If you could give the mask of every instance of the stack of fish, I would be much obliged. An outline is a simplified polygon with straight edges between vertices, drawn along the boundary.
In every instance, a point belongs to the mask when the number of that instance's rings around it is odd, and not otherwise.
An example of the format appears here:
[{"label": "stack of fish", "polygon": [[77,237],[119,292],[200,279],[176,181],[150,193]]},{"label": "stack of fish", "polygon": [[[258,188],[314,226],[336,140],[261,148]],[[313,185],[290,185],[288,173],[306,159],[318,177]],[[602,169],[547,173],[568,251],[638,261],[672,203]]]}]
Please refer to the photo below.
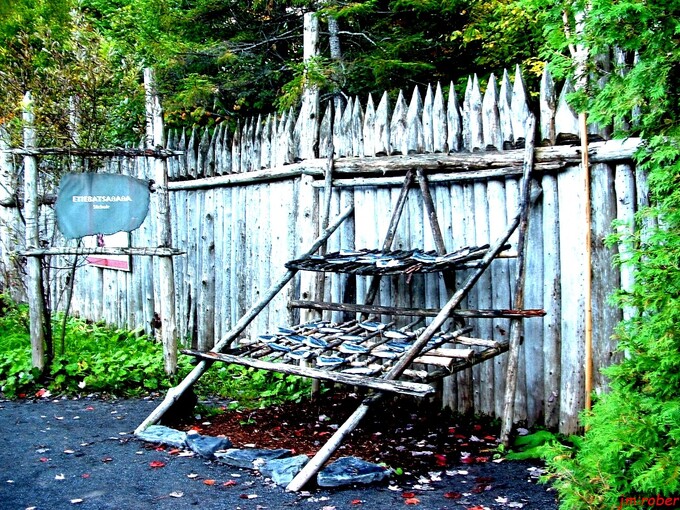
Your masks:
[{"label": "stack of fish", "polygon": [[[483,258],[487,252],[490,245],[485,245],[478,247],[467,247],[439,256],[435,251],[411,250],[388,251],[372,250],[344,250],[327,254],[325,256],[313,255],[307,258],[294,260],[285,264],[287,268],[300,270],[338,272],[361,274],[393,274],[419,272],[436,272],[464,267],[474,261]],[[511,246],[507,245],[502,248],[507,249]]]}]

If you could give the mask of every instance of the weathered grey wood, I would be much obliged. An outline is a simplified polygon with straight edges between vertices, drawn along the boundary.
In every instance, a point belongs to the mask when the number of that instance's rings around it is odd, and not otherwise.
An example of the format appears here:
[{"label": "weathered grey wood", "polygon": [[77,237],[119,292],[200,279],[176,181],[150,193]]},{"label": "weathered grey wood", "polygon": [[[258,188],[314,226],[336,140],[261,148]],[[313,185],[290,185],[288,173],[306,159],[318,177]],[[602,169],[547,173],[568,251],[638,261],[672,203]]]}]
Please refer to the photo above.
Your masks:
[{"label": "weathered grey wood", "polygon": [[555,127],[556,137],[563,135],[579,135],[578,116],[572,106],[567,102],[567,96],[575,91],[571,80],[568,77],[559,96],[559,98],[555,115]]},{"label": "weathered grey wood", "polygon": [[501,133],[501,137],[503,144],[507,143],[512,144],[515,142],[515,137],[513,131],[512,111],[511,107],[512,99],[512,86],[507,69],[504,70],[499,92],[499,98],[498,103]]},{"label": "weathered grey wood", "polygon": [[391,115],[392,115],[389,97],[386,92],[384,92],[378,105],[376,112],[376,118],[374,136],[374,156],[385,156],[390,154],[391,130]]},{"label": "weathered grey wood", "polygon": [[556,140],[556,133],[555,120],[557,105],[557,98],[555,85],[551,74],[547,66],[543,69],[539,95],[540,119],[540,124],[541,142],[544,143],[554,144]]},{"label": "weathered grey wood", "polygon": [[181,255],[186,253],[180,250],[168,247],[152,248],[142,247],[113,248],[115,247],[88,248],[72,246],[65,246],[61,247],[39,248],[22,249],[18,253],[23,256],[32,257],[37,257],[61,255],[124,255],[147,256],[172,256]]},{"label": "weathered grey wood", "polygon": [[467,149],[471,152],[484,148],[484,138],[482,116],[482,97],[479,83],[477,75],[475,73],[470,91],[468,116],[469,120],[470,140]]},{"label": "weathered grey wood", "polygon": [[333,144],[332,121],[332,103],[328,100],[321,122],[319,130],[319,158],[326,158],[333,155]]},{"label": "weathered grey wood", "polygon": [[447,141],[448,130],[447,113],[444,100],[444,96],[440,82],[438,82],[435,91],[432,108],[432,151],[436,153],[447,153],[449,148]]},{"label": "weathered grey wood", "polygon": [[[620,164],[615,166],[614,185],[616,196],[616,205],[615,212],[618,223],[617,232],[626,235],[632,234],[635,229],[635,212],[637,208],[635,175],[630,165]],[[631,257],[633,248],[629,243],[620,243],[618,247],[618,255],[623,263],[620,268],[620,288],[625,291],[632,291],[635,281],[635,269],[629,261]],[[624,307],[622,316],[627,319],[632,318],[636,311],[631,307]]]},{"label": "weathered grey wood", "polygon": [[197,148],[198,139],[197,141],[197,128],[193,126],[192,130],[191,135],[187,144],[186,153],[185,155],[186,157],[187,175],[195,179],[198,175]]},{"label": "weathered grey wood", "polygon": [[423,101],[417,86],[416,85],[406,114],[406,135],[405,143],[406,151],[402,151],[402,154],[417,154],[425,152],[424,139],[424,130],[422,118],[423,116]]},{"label": "weathered grey wood", "polygon": [[35,157],[46,156],[94,157],[100,158],[119,157],[151,157],[163,159],[184,155],[182,151],[177,151],[155,147],[156,148],[114,148],[110,149],[104,148],[100,149],[90,148],[76,148],[50,147],[32,148],[24,147],[22,148],[10,148],[0,149],[0,154],[10,154],[20,156],[31,156]]},{"label": "weathered grey wood", "polygon": [[[390,221],[382,246],[382,251],[388,251],[391,249],[399,222],[407,200],[409,188],[414,179],[414,175],[413,171],[408,171],[404,180],[401,191],[393,210]],[[379,290],[381,279],[377,274],[373,278],[363,303],[370,305],[373,304]]]},{"label": "weathered grey wood", "polygon": [[431,84],[428,84],[426,91],[425,97],[423,101],[422,112],[423,142],[423,152],[428,153],[434,152],[434,126],[435,122],[434,117],[434,98]]},{"label": "weathered grey wood", "polygon": [[[217,353],[223,351],[248,325],[294,276],[297,271],[287,270],[268,290],[257,303],[235,323],[231,330],[220,339],[210,351]],[[157,422],[163,415],[180,397],[190,387],[201,377],[211,364],[204,361],[198,364],[185,378],[180,384],[168,390],[164,400],[135,430],[135,435],[144,430],[150,425]],[[315,252],[353,211],[353,209],[348,209],[341,214],[315,241],[311,246],[301,257],[306,257]]]},{"label": "weathered grey wood", "polygon": [[[323,302],[304,300],[290,300],[289,306],[295,308],[311,308],[319,310],[331,310],[353,312],[364,312],[368,314],[385,315],[402,315],[418,317],[432,317],[436,316],[440,309],[435,309],[395,307],[337,302]],[[452,311],[451,316],[470,318],[509,318],[532,317],[541,317],[545,315],[545,311],[541,309],[532,309],[516,310],[512,309],[476,310],[456,309]]]},{"label": "weathered grey wood", "polygon": [[379,139],[376,128],[377,118],[373,99],[371,94],[369,94],[364,117],[363,130],[363,142],[364,148],[363,155],[370,157],[376,155]]},{"label": "weathered grey wood", "polygon": [[[306,84],[303,89],[301,110],[300,115],[301,128],[300,151],[299,157],[302,159],[311,159],[315,157],[315,147],[319,141],[318,126],[317,118],[319,114],[319,91],[316,85],[310,84],[309,80],[305,80]],[[307,67],[318,54],[319,34],[319,19],[316,13],[312,12],[306,12],[303,17],[303,63]],[[305,69],[305,75],[309,71]]]},{"label": "weathered grey wood", "polygon": [[210,149],[211,139],[211,135],[208,127],[204,128],[198,145],[197,160],[197,177],[210,177],[211,175],[208,169],[208,153]]},{"label": "weathered grey wood", "polygon": [[[160,292],[160,303],[159,312],[162,325],[161,330],[165,373],[173,376],[177,370],[177,336],[173,260],[171,256],[158,256],[157,261]],[[157,218],[156,223],[158,247],[170,249],[172,242],[170,208],[168,190],[167,162],[161,159],[154,159],[154,167],[155,193]],[[155,77],[153,71],[147,67],[144,71],[144,79],[146,95],[147,119],[147,126],[152,125],[151,133],[147,129],[147,137],[152,140],[153,147],[165,146],[165,135],[163,123],[163,113],[156,90]]]},{"label": "weathered grey wood", "polygon": [[[475,245],[480,246],[490,242],[488,195],[486,182],[479,181],[474,183],[473,190],[475,207],[474,212],[474,225]],[[474,390],[479,403],[475,411],[489,416],[494,410],[494,385],[493,364],[489,363],[479,364],[475,369],[477,376]],[[480,275],[470,298],[474,299],[475,308],[485,309],[492,308],[492,272],[489,270]],[[488,321],[478,321],[475,330],[476,334],[483,338],[492,338],[493,334],[492,323]],[[501,230],[505,227],[506,223],[505,221],[501,223]]]},{"label": "weathered grey wood", "polygon": [[213,347],[215,335],[215,274],[216,270],[215,259],[215,218],[214,214],[215,206],[215,190],[205,191],[204,212],[201,219],[200,248],[201,252],[200,277],[198,284],[198,301],[197,306],[198,328],[197,349],[202,350],[207,350]]},{"label": "weathered grey wood", "polygon": [[501,126],[501,122],[498,104],[498,91],[494,74],[492,73],[489,78],[483,99],[482,106],[482,121],[484,141],[485,148],[494,147],[499,150],[503,149],[503,144]]},{"label": "weathered grey wood", "polygon": [[[523,322],[524,336],[524,341],[522,345],[523,353],[519,360],[518,382],[523,379],[526,387],[517,386],[526,396],[518,401],[525,407],[519,410],[517,404],[514,415],[515,422],[526,420],[527,425],[534,426],[541,415],[543,408],[544,383],[543,336],[543,320],[533,320]],[[543,225],[542,221],[543,211],[542,201],[538,200],[530,211],[525,244],[525,294],[523,308],[539,308],[543,306],[543,295],[544,287],[543,276],[545,272],[543,266]]]},{"label": "weathered grey wood", "polygon": [[352,143],[353,135],[351,131],[351,128],[353,124],[352,119],[352,115],[354,106],[354,102],[352,98],[348,98],[347,103],[343,111],[339,126],[340,139],[338,156],[343,157],[352,156]]},{"label": "weathered grey wood", "polygon": [[[622,318],[621,310],[610,302],[610,297],[621,285],[621,272],[612,265],[618,250],[605,246],[605,238],[612,233],[612,223],[617,217],[617,209],[616,186],[612,186],[615,174],[614,170],[610,165],[598,164],[593,166],[591,183],[592,201],[599,213],[592,216],[592,246],[591,265],[594,276],[592,282],[593,346],[593,367],[603,367],[611,365],[615,358],[616,346],[615,328]],[[593,371],[593,389],[598,392],[605,392],[608,388],[607,378],[598,370]]]},{"label": "weathered grey wood", "polygon": [[585,333],[585,299],[583,285],[585,274],[589,269],[585,264],[585,249],[584,240],[587,235],[582,221],[574,221],[574,218],[583,218],[585,206],[583,196],[569,191],[578,189],[583,182],[583,171],[580,165],[571,167],[558,175],[560,239],[560,248],[561,274],[570,276],[562,279],[561,288],[563,298],[561,304],[562,315],[561,332],[561,369],[563,376],[559,395],[560,401],[560,429],[573,434],[579,427],[577,415],[584,405],[584,349],[583,340]]},{"label": "weathered grey wood", "polygon": [[[37,257],[30,257],[27,261],[27,294],[29,302],[29,313],[32,366],[42,372],[46,363],[44,346],[46,321],[50,320],[45,313],[41,260]],[[40,224],[38,201],[38,162],[35,155],[24,155],[24,196],[25,244],[27,249],[40,247]],[[35,118],[33,97],[29,91],[24,94],[23,109],[23,120],[24,124],[23,135],[24,147],[28,149],[34,148],[36,144]]]},{"label": "weathered grey wood", "polygon": [[351,120],[351,125],[350,129],[352,134],[352,157],[358,157],[363,156],[364,152],[363,143],[364,145],[363,122],[363,118],[364,116],[358,96],[354,99]]},{"label": "weathered grey wood", "polygon": [[460,110],[460,106],[454,86],[452,81],[450,82],[449,89],[449,93],[447,105],[447,143],[449,151],[460,152],[463,147],[463,128]]},{"label": "weathered grey wood", "polygon": [[231,364],[236,364],[263,370],[272,371],[288,374],[335,382],[352,386],[361,386],[380,391],[388,391],[413,396],[422,397],[434,391],[433,387],[426,384],[407,381],[395,381],[363,376],[348,374],[338,371],[332,371],[268,361],[213,352],[206,352],[190,350],[185,350],[181,352],[209,362],[219,361]]},{"label": "weathered grey wood", "polygon": [[[242,134],[241,130],[240,121],[239,121],[232,136],[231,163],[232,173],[238,173],[242,172],[242,163],[241,138]],[[280,163],[277,161],[277,165]]]},{"label": "weathered grey wood", "polygon": [[513,133],[515,141],[521,138],[527,139],[533,135],[526,132],[528,124],[528,120],[531,115],[528,100],[528,94],[519,65],[516,65],[512,94],[511,109],[512,115]]},{"label": "weathered grey wood", "polygon": [[[531,173],[533,168],[535,118],[530,116],[523,131],[527,134],[525,149],[525,171],[521,194],[521,208],[517,246],[518,257],[516,268],[515,295],[512,303],[516,309],[521,309],[524,305],[526,265],[525,250],[530,208]],[[511,323],[507,370],[507,376],[500,438],[503,444],[508,446],[515,414],[515,405],[521,337],[523,332],[523,323],[521,319],[513,319]]]},{"label": "weathered grey wood", "polygon": [[[507,221],[507,212],[505,180],[497,179],[490,179],[487,183],[487,189],[489,232],[492,239],[500,235]],[[510,260],[500,259],[494,262],[490,268],[492,299],[493,306],[497,308],[511,308],[511,289]],[[505,387],[506,365],[506,355],[495,357],[491,364],[493,369],[494,414],[502,417],[502,401],[500,397],[503,393]],[[499,342],[507,342],[510,329],[510,322],[505,318],[499,318],[491,322],[493,332],[491,337]]]},{"label": "weathered grey wood", "polygon": [[400,90],[394,109],[390,123],[389,155],[404,155],[408,154],[408,108],[402,91]]}]

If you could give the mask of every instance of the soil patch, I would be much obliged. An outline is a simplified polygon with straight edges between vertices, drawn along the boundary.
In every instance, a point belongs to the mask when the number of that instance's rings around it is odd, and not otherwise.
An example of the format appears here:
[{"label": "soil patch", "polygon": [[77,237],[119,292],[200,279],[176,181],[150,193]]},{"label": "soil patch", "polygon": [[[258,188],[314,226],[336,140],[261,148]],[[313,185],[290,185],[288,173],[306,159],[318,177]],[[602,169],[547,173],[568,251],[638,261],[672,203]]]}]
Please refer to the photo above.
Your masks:
[{"label": "soil patch", "polygon": [[[384,464],[408,476],[416,477],[434,470],[441,470],[460,465],[491,462],[497,458],[499,423],[488,419],[466,419],[443,410],[435,404],[406,397],[388,397],[372,405],[368,414],[332,457],[355,456],[367,461]],[[298,454],[313,456],[361,403],[363,397],[355,393],[336,392],[323,394],[315,399],[247,411],[223,409],[220,414],[207,418],[202,417],[181,427],[186,430],[193,428],[206,435],[228,437],[236,447],[287,448]]]}]

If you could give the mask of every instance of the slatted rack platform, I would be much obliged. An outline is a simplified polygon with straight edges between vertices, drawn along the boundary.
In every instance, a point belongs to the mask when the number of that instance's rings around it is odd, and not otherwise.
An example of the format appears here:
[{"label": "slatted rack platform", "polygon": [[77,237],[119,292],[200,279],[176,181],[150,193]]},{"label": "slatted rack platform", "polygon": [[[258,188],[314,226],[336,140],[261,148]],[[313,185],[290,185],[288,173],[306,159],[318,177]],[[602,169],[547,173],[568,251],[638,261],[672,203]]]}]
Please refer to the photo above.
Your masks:
[{"label": "slatted rack platform", "polygon": [[395,328],[393,323],[354,320],[340,324],[323,321],[310,322],[291,328],[282,326],[277,331],[259,336],[231,351],[219,353],[184,350],[183,353],[202,359],[219,361],[375,389],[422,397],[434,391],[431,382],[465,369],[506,351],[508,347],[506,343],[466,337],[472,331],[469,326],[449,332],[441,332],[431,338],[398,380],[386,380],[382,378],[412,347],[415,341],[424,329]]}]

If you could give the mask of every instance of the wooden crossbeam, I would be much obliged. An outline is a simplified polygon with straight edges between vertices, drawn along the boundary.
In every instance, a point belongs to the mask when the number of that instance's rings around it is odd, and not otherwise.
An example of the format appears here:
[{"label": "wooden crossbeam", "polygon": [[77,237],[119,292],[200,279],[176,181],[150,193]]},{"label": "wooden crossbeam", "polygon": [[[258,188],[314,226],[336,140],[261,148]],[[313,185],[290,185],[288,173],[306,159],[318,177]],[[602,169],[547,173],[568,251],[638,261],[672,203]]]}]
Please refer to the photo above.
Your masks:
[{"label": "wooden crossbeam", "polygon": [[361,386],[380,391],[387,391],[419,397],[423,397],[434,392],[434,388],[427,384],[395,380],[389,381],[378,378],[345,373],[341,372],[301,366],[225,354],[210,352],[202,352],[191,350],[181,350],[183,354],[190,355],[202,360],[229,363],[265,370],[335,382],[353,386]]}]

